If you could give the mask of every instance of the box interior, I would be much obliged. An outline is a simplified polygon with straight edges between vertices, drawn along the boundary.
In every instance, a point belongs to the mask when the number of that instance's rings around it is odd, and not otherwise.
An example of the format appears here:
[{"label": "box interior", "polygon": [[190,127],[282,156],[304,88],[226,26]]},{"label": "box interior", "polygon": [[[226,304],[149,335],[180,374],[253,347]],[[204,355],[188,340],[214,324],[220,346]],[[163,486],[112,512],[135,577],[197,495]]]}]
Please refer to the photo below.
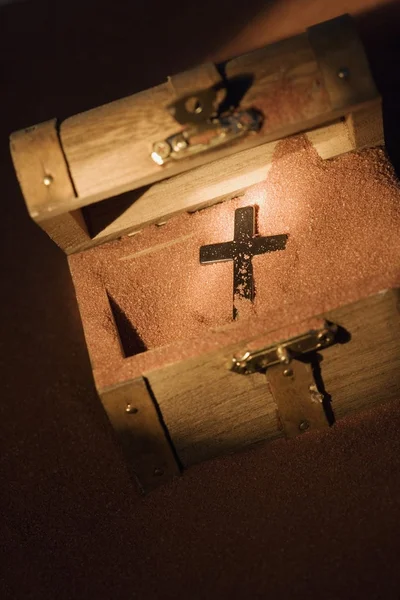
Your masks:
[{"label": "box interior", "polygon": [[[68,257],[75,285],[90,353],[95,372],[110,375],[99,379],[109,382],[118,369],[128,362],[130,376],[158,366],[168,360],[248,339],[291,323],[295,323],[385,289],[400,285],[400,189],[393,169],[383,149],[375,148],[345,155],[326,161],[322,160],[304,136],[299,136],[279,142],[266,181],[251,187],[240,197],[191,214],[181,214],[161,226],[152,225],[132,236],[125,237]],[[253,304],[242,301],[237,322],[233,320],[233,261],[201,265],[199,261],[200,246],[233,240],[235,209],[254,205],[256,212],[256,234],[263,236],[289,234],[286,249],[252,257],[256,295]]]}]

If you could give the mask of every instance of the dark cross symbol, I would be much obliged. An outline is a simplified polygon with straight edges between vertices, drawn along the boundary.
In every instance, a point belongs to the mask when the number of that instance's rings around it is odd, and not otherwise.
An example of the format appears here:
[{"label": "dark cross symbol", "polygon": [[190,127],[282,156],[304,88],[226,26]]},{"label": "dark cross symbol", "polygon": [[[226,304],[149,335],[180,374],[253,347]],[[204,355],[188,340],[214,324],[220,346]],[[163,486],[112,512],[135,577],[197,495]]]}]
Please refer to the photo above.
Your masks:
[{"label": "dark cross symbol", "polygon": [[287,234],[265,237],[255,236],[255,211],[253,205],[242,208],[236,209],[235,214],[234,237],[233,241],[203,246],[200,249],[200,263],[203,264],[233,260],[233,318],[236,319],[238,315],[235,306],[235,298],[241,298],[254,301],[254,285],[252,259],[253,256],[285,249],[288,236]]}]

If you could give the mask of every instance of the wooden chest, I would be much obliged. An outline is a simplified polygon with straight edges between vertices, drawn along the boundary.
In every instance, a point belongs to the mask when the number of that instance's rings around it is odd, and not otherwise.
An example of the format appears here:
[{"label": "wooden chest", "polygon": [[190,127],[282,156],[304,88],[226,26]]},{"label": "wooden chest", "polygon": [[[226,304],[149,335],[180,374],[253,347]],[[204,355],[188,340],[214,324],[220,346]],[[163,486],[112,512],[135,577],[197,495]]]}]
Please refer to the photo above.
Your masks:
[{"label": "wooden chest", "polygon": [[363,49],[349,16],[318,25],[301,35],[217,65],[207,64],[172,77],[158,87],[59,122],[52,120],[11,135],[12,157],[30,215],[67,254],[76,291],[97,390],[128,461],[143,490],[149,490],[193,463],[267,439],[298,435],[334,424],[335,420],[362,408],[398,397],[400,390],[400,347],[397,288],[400,283],[400,188],[384,150],[380,98],[373,83]]}]

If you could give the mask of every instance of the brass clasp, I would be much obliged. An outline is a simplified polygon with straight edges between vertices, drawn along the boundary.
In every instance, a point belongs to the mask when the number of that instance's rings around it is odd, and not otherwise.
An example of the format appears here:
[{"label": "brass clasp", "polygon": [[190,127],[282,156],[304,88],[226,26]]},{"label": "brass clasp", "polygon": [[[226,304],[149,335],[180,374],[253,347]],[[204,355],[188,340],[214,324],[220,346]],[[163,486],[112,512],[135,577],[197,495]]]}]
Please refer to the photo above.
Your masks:
[{"label": "brass clasp", "polygon": [[335,342],[335,336],[337,332],[337,325],[326,323],[324,327],[318,330],[312,330],[305,334],[290,339],[283,342],[253,351],[248,351],[239,357],[233,357],[230,367],[231,370],[237,373],[246,375],[257,372],[264,372],[267,368],[278,364],[289,365],[292,360],[304,354],[324,348],[331,345]]},{"label": "brass clasp", "polygon": [[183,130],[165,139],[154,143],[151,154],[152,160],[161,166],[171,159],[178,160],[203,152],[220,145],[225,144],[251,132],[258,132],[263,122],[263,117],[260,112],[252,108],[245,110],[232,109],[221,114],[217,111],[226,94],[226,88],[214,87],[182,98],[170,105],[168,109],[178,123],[185,126]]}]

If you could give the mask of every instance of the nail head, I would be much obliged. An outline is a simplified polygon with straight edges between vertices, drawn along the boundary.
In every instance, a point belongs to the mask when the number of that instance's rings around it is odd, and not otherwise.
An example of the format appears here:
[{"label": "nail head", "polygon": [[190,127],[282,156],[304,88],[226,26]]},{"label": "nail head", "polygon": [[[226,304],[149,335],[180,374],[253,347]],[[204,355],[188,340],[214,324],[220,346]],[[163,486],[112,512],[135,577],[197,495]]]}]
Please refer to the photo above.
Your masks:
[{"label": "nail head", "polygon": [[339,69],[338,73],[338,77],[343,80],[347,79],[349,76],[349,70],[347,67],[343,67]]},{"label": "nail head", "polygon": [[46,187],[47,185],[47,187],[51,185],[53,181],[53,177],[49,174],[46,174],[43,178],[43,182]]},{"label": "nail head", "polygon": [[309,429],[310,425],[308,421],[304,420],[305,421],[300,422],[299,427],[300,431],[304,432],[305,431]]}]

